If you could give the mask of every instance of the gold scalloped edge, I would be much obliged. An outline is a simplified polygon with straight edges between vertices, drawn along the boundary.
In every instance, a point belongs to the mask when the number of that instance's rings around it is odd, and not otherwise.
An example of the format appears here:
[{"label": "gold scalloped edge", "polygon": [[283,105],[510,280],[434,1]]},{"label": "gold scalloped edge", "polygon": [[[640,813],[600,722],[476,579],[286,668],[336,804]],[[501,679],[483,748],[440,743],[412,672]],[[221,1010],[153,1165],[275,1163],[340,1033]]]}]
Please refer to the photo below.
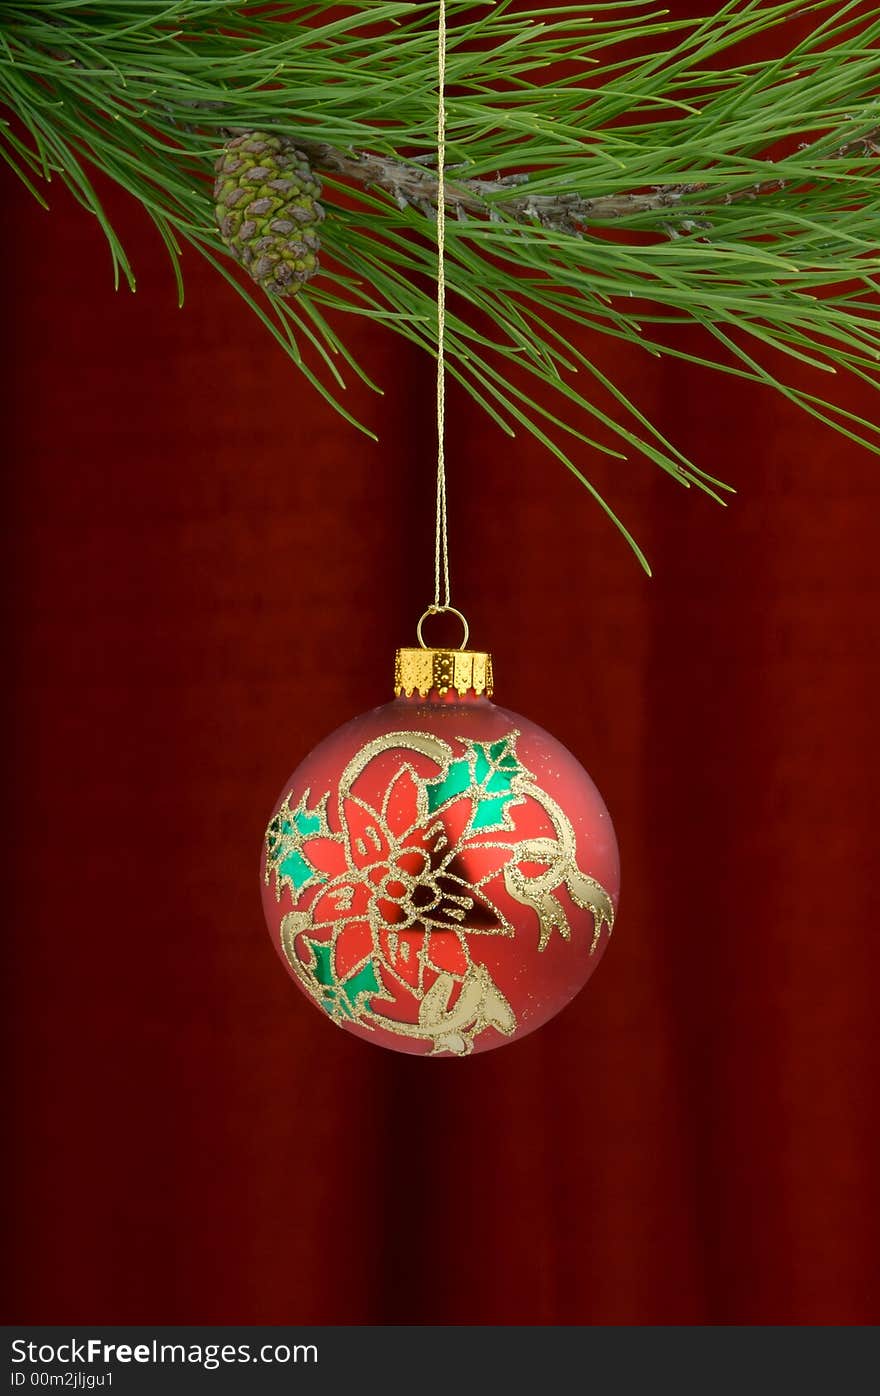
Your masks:
[{"label": "gold scalloped edge", "polygon": [[469,692],[490,697],[493,693],[493,668],[491,655],[482,651],[420,648],[404,648],[396,650],[395,661],[394,688],[395,696],[419,694],[426,697],[435,689],[442,697],[452,689],[463,696]]}]

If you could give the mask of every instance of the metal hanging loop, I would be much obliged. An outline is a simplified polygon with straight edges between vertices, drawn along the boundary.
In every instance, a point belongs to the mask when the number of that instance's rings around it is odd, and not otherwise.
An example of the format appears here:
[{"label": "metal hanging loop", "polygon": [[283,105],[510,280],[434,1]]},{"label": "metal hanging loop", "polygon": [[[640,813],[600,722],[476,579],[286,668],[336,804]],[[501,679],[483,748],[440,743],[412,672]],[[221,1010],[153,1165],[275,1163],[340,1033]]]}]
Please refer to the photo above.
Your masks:
[{"label": "metal hanging loop", "polygon": [[467,620],[460,610],[450,605],[432,605],[427,608],[418,621],[416,632],[420,647],[424,649],[432,648],[424,641],[422,630],[424,621],[434,614],[449,613],[453,615],[461,622],[463,629],[463,637],[458,649],[462,651],[466,650],[469,637],[469,626]]}]

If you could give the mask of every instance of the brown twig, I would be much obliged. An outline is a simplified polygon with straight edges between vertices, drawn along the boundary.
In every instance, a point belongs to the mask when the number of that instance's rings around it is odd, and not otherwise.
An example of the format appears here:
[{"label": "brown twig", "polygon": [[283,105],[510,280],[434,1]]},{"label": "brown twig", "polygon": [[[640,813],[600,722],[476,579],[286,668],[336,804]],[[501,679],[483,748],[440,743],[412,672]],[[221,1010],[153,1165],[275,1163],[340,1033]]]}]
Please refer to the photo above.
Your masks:
[{"label": "brown twig", "polygon": [[[572,233],[582,232],[589,223],[611,221],[641,213],[668,213],[677,207],[685,197],[702,191],[705,195],[699,206],[725,205],[779,191],[787,184],[783,177],[772,176],[736,190],[698,182],[655,187],[650,192],[601,195],[587,198],[576,194],[542,195],[524,193],[497,203],[490,197],[528,183],[527,174],[495,179],[446,180],[446,204],[451,213],[484,218],[502,215],[520,223],[537,223],[546,228]],[[305,153],[314,166],[367,187],[378,187],[391,194],[401,206],[412,205],[427,213],[436,206],[437,180],[433,171],[414,164],[365,152],[345,152],[324,143],[284,137]],[[880,153],[880,126],[836,148],[825,158],[844,158],[859,148],[873,154]],[[688,212],[698,214],[700,210],[688,205]]]}]

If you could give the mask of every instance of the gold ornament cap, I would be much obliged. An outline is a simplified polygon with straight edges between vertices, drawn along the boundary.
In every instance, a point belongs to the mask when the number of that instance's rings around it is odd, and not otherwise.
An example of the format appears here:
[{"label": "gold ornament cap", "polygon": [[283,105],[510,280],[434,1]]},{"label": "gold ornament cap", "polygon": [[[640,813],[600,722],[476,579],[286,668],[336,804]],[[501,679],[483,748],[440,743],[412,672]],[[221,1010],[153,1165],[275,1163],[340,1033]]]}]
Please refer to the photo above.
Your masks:
[{"label": "gold ornament cap", "polygon": [[469,692],[490,697],[493,693],[493,673],[492,658],[489,653],[475,650],[455,650],[420,647],[397,649],[395,659],[394,693],[398,697],[418,693],[426,698],[433,689],[445,696],[451,689],[463,696]]},{"label": "gold ornament cap", "polygon": [[[448,604],[435,603],[424,612],[419,621],[416,630],[419,646],[397,649],[395,659],[394,693],[397,697],[417,694],[426,697],[434,690],[442,696],[453,690],[462,696],[469,693],[491,697],[493,693],[493,673],[492,658],[490,653],[468,649],[469,627],[466,619],[460,611]],[[443,613],[454,615],[463,626],[463,639],[459,649],[427,647],[423,637],[423,624],[428,617]]]}]

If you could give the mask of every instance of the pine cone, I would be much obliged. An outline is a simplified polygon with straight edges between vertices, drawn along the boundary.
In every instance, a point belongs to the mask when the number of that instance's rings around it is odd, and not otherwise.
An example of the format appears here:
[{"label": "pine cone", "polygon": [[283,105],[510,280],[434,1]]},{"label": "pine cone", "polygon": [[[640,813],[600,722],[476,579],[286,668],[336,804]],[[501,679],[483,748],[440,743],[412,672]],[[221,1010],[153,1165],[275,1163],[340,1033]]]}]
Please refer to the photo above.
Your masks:
[{"label": "pine cone", "polygon": [[214,194],[219,233],[230,252],[264,290],[276,296],[293,295],[318,272],[320,243],[317,230],[326,215],[317,200],[322,188],[305,155],[277,137],[259,133],[246,133],[230,141],[216,162]]}]

